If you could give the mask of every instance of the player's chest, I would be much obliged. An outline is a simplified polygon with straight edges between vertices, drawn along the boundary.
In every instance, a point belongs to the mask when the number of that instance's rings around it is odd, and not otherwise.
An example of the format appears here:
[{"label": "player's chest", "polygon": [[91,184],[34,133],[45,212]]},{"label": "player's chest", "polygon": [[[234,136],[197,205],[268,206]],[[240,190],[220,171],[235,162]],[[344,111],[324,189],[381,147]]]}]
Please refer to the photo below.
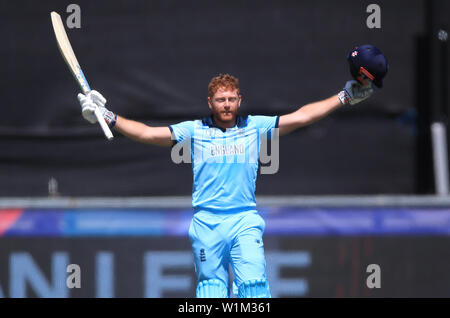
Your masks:
[{"label": "player's chest", "polygon": [[215,128],[210,128],[202,131],[200,135],[196,134],[193,140],[194,151],[197,153],[201,152],[208,157],[235,156],[245,156],[246,153],[257,151],[258,147],[258,136],[256,130],[246,129],[243,128],[225,131]]}]

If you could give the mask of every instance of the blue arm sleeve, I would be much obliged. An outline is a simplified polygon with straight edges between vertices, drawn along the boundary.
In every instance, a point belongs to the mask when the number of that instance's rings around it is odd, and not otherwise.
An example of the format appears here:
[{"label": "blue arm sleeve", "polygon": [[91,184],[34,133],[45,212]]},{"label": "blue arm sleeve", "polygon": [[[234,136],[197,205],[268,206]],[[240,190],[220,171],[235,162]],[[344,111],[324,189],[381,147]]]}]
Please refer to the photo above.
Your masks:
[{"label": "blue arm sleeve", "polygon": [[250,117],[252,122],[256,129],[260,129],[259,130],[260,135],[265,134],[269,134],[270,137],[270,135],[271,129],[278,128],[279,116],[267,116],[258,115],[254,116],[248,116]]},{"label": "blue arm sleeve", "polygon": [[194,126],[194,121],[186,121],[176,124],[168,126],[171,131],[172,133],[172,139],[173,139],[178,143],[189,139],[193,136]]}]

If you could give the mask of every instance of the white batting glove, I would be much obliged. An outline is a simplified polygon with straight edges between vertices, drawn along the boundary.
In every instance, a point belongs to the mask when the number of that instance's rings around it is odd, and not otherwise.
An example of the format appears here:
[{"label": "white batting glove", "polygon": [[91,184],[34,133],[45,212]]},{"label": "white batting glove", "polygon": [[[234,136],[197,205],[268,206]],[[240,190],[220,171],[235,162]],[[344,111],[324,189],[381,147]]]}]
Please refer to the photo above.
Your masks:
[{"label": "white batting glove", "polygon": [[338,97],[343,105],[347,104],[354,105],[363,101],[368,98],[372,95],[374,91],[370,81],[368,85],[364,85],[355,80],[349,80],[346,84],[343,90],[338,93]]},{"label": "white batting glove", "polygon": [[106,99],[97,91],[93,90],[85,95],[81,93],[78,94],[77,97],[80,103],[82,110],[82,116],[88,121],[93,124],[97,123],[97,119],[95,115],[95,109],[98,107],[102,115],[109,126],[113,127],[117,119],[117,115],[110,111],[105,107]]}]

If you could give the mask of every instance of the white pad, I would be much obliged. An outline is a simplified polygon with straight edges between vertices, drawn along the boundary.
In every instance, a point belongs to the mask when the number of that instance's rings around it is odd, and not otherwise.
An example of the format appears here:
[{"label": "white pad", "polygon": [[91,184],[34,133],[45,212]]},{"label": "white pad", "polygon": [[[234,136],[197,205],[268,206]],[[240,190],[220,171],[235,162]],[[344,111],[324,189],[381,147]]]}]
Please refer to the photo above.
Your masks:
[{"label": "white pad", "polygon": [[204,280],[198,283],[196,294],[197,298],[228,298],[228,291],[227,287],[221,280],[217,279],[212,279],[208,280]]},{"label": "white pad", "polygon": [[242,283],[239,287],[238,297],[241,298],[271,298],[268,281],[265,279],[260,279],[258,280],[252,280]]}]

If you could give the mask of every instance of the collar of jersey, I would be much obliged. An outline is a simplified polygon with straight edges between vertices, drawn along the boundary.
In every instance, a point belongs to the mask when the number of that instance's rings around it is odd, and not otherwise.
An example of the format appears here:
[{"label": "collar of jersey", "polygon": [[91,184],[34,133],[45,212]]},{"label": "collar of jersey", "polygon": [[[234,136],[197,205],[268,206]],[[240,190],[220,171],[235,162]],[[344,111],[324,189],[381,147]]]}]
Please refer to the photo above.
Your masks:
[{"label": "collar of jersey", "polygon": [[[223,132],[227,131],[226,130],[216,125],[213,118],[213,115],[209,115],[211,116],[205,117],[202,120],[203,125],[220,129]],[[239,128],[245,127],[247,124],[247,116],[237,116],[236,121],[236,125],[232,128],[234,128],[237,126]]]}]

